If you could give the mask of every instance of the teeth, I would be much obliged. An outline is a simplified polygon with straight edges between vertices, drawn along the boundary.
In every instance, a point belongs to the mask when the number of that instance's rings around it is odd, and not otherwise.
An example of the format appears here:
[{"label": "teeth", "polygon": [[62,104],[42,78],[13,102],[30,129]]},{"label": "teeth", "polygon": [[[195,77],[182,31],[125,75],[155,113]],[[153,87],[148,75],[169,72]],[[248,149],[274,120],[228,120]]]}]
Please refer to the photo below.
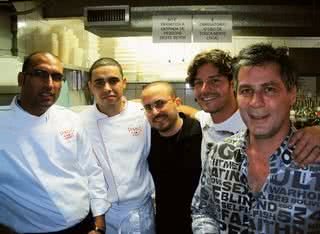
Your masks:
[{"label": "teeth", "polygon": [[42,93],[41,96],[46,96],[44,97],[51,96],[51,93]]},{"label": "teeth", "polygon": [[257,119],[262,119],[266,116],[252,116],[252,118]]},{"label": "teeth", "polygon": [[207,101],[209,101],[215,99],[215,97],[205,97],[203,98],[202,99],[202,100]]}]

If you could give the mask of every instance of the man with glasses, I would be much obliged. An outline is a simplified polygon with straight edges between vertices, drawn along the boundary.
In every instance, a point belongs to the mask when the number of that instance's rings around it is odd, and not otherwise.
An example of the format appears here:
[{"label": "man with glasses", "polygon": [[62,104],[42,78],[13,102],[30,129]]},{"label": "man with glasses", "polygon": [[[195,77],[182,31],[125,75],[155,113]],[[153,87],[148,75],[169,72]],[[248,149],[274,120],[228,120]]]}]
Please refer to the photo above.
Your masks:
[{"label": "man with glasses", "polygon": [[[50,53],[36,52],[26,57],[22,70],[18,76],[18,82],[21,89],[20,95],[14,98],[11,104],[7,109],[0,111],[0,197],[0,223],[5,224],[19,233],[45,233],[82,234],[103,232],[104,226],[104,214],[108,207],[106,193],[107,193],[102,171],[98,165],[87,136],[84,132],[79,117],[69,110],[54,104],[59,96],[63,81],[63,66],[59,59]],[[90,209],[95,219],[96,230],[94,231]]]},{"label": "man with glasses", "polygon": [[93,63],[89,71],[89,79],[88,84],[91,92],[94,96],[96,103],[80,114],[93,144],[94,151],[103,169],[108,188],[108,200],[111,206],[106,215],[106,233],[110,234],[127,233],[133,233],[150,234],[154,233],[154,216],[152,200],[151,196],[153,192],[153,184],[152,177],[148,169],[147,160],[150,149],[150,126],[144,114],[143,106],[139,103],[129,101],[123,96],[123,92],[126,86],[126,80],[123,76],[122,67],[117,61],[111,58],[101,58]]},{"label": "man with glasses", "polygon": [[193,195],[197,187],[201,171],[201,130],[199,122],[192,118],[186,117],[183,113],[179,113],[177,109],[181,102],[180,98],[176,96],[175,91],[169,83],[162,81],[158,81],[146,85],[142,91],[141,98],[145,111],[147,117],[152,127],[151,134],[151,150],[148,158],[149,168],[154,180],[155,186],[156,216],[156,226],[157,234],[170,234],[181,233],[185,234],[192,233],[191,224],[191,212],[190,207]]}]

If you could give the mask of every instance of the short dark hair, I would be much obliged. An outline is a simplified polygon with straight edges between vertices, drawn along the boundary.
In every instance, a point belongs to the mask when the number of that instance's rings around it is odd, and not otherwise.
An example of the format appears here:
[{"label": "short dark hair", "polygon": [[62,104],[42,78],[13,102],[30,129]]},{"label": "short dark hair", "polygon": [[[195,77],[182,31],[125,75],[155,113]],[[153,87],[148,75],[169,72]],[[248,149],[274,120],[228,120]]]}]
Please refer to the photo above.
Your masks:
[{"label": "short dark hair", "polygon": [[107,57],[103,57],[95,61],[92,65],[89,70],[89,80],[91,80],[93,70],[94,70],[99,67],[106,66],[114,66],[118,67],[119,70],[122,77],[123,79],[123,71],[122,67],[119,62],[112,58]]},{"label": "short dark hair", "polygon": [[54,57],[60,61],[60,59],[55,55],[49,52],[39,51],[35,51],[37,52],[34,52],[30,54],[24,58],[24,62],[22,68],[22,72],[27,72],[31,67],[32,69],[32,59],[35,55],[40,54],[49,54]]},{"label": "short dark hair", "polygon": [[192,62],[190,64],[188,68],[186,82],[190,84],[191,87],[195,86],[194,85],[194,81],[196,77],[195,77],[199,68],[203,65],[207,64],[211,64],[217,68],[218,68],[220,74],[225,76],[229,79],[227,80],[232,80],[232,65],[233,59],[230,55],[229,53],[219,49],[213,49],[211,50],[202,52],[196,55]]},{"label": "short dark hair", "polygon": [[234,76],[235,86],[238,87],[238,74],[241,67],[248,66],[260,66],[265,64],[272,63],[279,65],[281,77],[281,79],[284,83],[288,91],[292,89],[292,88],[297,86],[297,77],[296,72],[294,68],[294,64],[289,57],[288,48],[286,47],[274,47],[270,44],[266,43],[258,43],[249,46],[241,50],[235,61],[234,66]]},{"label": "short dark hair", "polygon": [[158,85],[163,85],[167,87],[169,91],[169,93],[172,98],[176,98],[177,96],[176,97],[176,92],[173,86],[169,82],[165,81],[155,81],[151,82],[147,84],[142,87],[142,91],[143,91],[148,88]]}]

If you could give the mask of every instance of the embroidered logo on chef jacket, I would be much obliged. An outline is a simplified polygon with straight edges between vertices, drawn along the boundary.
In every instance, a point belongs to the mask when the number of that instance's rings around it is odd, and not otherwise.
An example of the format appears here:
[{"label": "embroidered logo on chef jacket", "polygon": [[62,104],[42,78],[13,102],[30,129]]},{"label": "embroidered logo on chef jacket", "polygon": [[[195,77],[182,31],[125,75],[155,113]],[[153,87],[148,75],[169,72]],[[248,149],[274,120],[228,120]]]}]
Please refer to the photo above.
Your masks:
[{"label": "embroidered logo on chef jacket", "polygon": [[142,134],[143,130],[143,125],[144,127],[145,123],[148,123],[146,119],[145,118],[144,111],[143,113],[140,117],[139,115],[132,124],[129,124],[133,127],[128,127],[128,131],[130,135],[134,136],[138,136]]},{"label": "embroidered logo on chef jacket", "polygon": [[67,141],[68,140],[72,139],[74,136],[74,129],[67,129],[60,131],[60,135],[64,138],[63,139]]},{"label": "embroidered logo on chef jacket", "polygon": [[133,128],[129,127],[128,128],[129,133],[133,136],[138,136],[142,133],[143,129],[141,126],[139,127],[131,127]]}]

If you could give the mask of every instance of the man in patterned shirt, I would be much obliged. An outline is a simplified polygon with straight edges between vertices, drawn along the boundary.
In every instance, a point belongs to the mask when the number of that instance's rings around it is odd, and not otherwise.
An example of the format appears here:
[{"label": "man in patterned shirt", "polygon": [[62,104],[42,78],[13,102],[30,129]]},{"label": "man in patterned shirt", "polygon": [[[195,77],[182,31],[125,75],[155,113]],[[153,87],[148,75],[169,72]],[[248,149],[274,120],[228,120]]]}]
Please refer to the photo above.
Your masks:
[{"label": "man in patterned shirt", "polygon": [[[192,207],[194,233],[313,233],[317,233],[320,229],[320,165],[311,164],[302,168],[298,167],[293,160],[293,152],[288,143],[295,130],[289,119],[289,112],[296,99],[296,87],[297,79],[286,50],[282,48],[275,48],[267,44],[256,44],[243,49],[238,56],[235,68],[234,79],[237,92],[237,100],[241,116],[249,130],[239,133],[214,146],[209,153],[203,172],[200,183],[193,200]],[[319,147],[313,150],[320,151]]]}]

